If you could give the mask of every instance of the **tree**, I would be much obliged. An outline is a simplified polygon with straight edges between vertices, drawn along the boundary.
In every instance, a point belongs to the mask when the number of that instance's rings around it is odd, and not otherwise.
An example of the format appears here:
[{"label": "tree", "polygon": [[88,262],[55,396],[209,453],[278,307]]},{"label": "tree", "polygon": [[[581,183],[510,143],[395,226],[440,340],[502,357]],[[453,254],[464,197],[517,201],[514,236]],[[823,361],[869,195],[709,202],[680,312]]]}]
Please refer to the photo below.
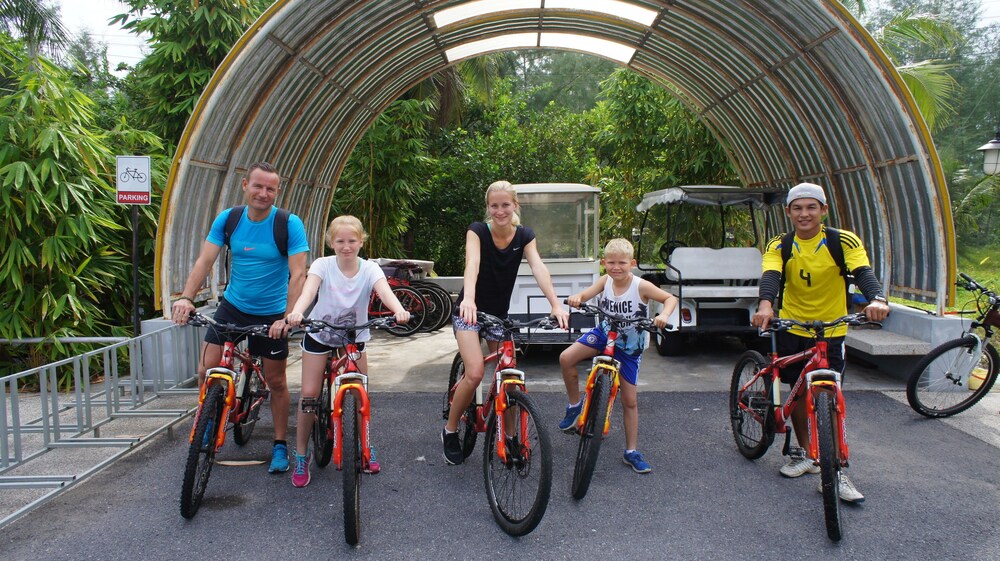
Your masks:
[{"label": "tree", "polygon": [[176,144],[197,101],[215,70],[229,52],[234,43],[271,3],[267,0],[123,0],[131,12],[117,15],[110,23],[122,23],[122,28],[138,34],[149,33],[152,52],[137,65],[132,76],[146,93],[146,104],[139,109],[140,126],[156,133],[167,142]]}]

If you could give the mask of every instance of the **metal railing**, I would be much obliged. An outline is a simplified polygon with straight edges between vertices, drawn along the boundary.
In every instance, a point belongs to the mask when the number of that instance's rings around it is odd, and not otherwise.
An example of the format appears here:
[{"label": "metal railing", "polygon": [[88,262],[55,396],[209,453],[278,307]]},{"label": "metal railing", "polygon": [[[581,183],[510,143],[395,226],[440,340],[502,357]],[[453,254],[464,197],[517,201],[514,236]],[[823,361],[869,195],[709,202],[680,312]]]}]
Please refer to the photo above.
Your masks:
[{"label": "metal railing", "polygon": [[[158,408],[169,395],[194,395],[196,390],[197,363],[203,329],[170,327],[127,339],[65,359],[0,378],[3,399],[0,403],[0,488],[53,488],[23,507],[0,520],[0,526],[7,524],[117,459],[135,446],[171,428],[194,411],[193,401],[183,398],[181,408]],[[81,447],[111,449],[111,454],[99,454],[87,465],[70,464],[68,473],[40,474],[41,467],[62,466],[59,462],[38,460],[61,449]],[[152,425],[143,427],[141,433],[102,437],[102,432],[113,432],[114,422],[123,425],[138,418],[154,419]],[[65,339],[64,343],[94,342]]]}]

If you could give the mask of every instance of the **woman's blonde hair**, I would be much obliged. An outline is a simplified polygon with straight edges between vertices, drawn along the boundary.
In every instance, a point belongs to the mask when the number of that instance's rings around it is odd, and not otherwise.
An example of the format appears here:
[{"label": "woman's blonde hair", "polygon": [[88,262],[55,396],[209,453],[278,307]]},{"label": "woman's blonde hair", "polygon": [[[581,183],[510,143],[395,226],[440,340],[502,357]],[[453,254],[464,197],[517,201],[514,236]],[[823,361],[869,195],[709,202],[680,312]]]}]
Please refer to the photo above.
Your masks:
[{"label": "woman's blonde hair", "polygon": [[329,247],[333,247],[334,239],[338,230],[342,228],[347,228],[352,230],[358,237],[363,242],[367,240],[367,235],[360,220],[354,216],[350,215],[342,215],[333,219],[330,223],[325,234],[325,241]]},{"label": "woman's blonde hair", "polygon": [[[510,182],[501,180],[491,184],[486,191],[485,199],[487,207],[487,211],[485,219],[487,223],[491,222],[488,210],[489,200],[490,193],[503,192],[510,194],[515,205],[519,205],[516,191]],[[512,225],[516,227],[520,224],[520,219],[519,212],[515,210],[511,221]]]}]

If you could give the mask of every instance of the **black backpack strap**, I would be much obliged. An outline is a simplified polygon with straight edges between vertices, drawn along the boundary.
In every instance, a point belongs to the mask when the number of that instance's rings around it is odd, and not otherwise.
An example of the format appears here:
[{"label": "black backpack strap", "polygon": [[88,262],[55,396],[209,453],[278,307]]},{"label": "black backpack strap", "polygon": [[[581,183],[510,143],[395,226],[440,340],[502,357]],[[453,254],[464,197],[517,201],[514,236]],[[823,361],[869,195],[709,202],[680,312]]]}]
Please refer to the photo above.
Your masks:
[{"label": "black backpack strap", "polygon": [[279,251],[282,256],[288,256],[288,227],[290,212],[286,209],[278,208],[274,221],[273,228],[273,237]]},{"label": "black backpack strap", "polygon": [[230,243],[231,237],[242,217],[242,215],[246,207],[245,205],[239,205],[231,208],[224,227],[224,244],[226,247],[230,247]]},{"label": "black backpack strap", "polygon": [[782,236],[780,247],[781,252],[782,264],[780,286],[777,298],[777,305],[773,307],[776,310],[780,309],[783,296],[786,275],[785,274],[787,263],[791,257],[795,234],[794,230],[786,233]]},{"label": "black backpack strap", "polygon": [[840,269],[841,275],[846,278],[849,274],[847,267],[842,245],[840,231],[834,228],[826,227],[826,240],[829,252]]}]

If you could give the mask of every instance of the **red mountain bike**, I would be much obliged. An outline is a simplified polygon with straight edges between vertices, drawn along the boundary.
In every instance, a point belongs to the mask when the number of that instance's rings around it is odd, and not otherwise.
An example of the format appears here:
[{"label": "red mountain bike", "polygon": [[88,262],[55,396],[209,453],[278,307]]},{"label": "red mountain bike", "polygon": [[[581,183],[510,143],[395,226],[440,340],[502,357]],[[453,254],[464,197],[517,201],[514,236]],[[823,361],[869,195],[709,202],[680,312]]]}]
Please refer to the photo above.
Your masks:
[{"label": "red mountain bike", "polygon": [[[807,407],[809,439],[807,453],[820,467],[825,519],[828,537],[837,542],[842,536],[840,513],[839,484],[842,469],[848,467],[849,451],[846,438],[846,412],[844,395],[841,390],[841,373],[829,369],[827,341],[824,334],[826,330],[842,324],[855,325],[880,324],[868,321],[862,312],[841,317],[831,322],[804,322],[777,318],[771,321],[765,334],[797,327],[810,332],[816,339],[814,347],[793,355],[778,357],[773,338],[770,361],[755,351],[747,351],[740,357],[732,376],[729,405],[732,430],[740,453],[749,459],[757,459],[763,456],[773,441],[776,432],[785,434],[783,454],[788,455],[792,410],[802,404]],[[780,399],[780,368],[804,361],[805,365],[799,378],[793,386],[783,405]]]},{"label": "red mountain bike", "polygon": [[[200,389],[199,404],[189,440],[189,450],[183,477],[180,508],[183,518],[193,518],[201,504],[216,454],[223,446],[227,430],[231,425],[234,439],[240,447],[248,442],[259,416],[260,407],[270,394],[265,380],[261,357],[249,355],[244,340],[237,343],[225,341],[219,366],[207,370],[205,380]],[[243,338],[247,336],[267,336],[269,325],[239,326],[219,323],[207,316],[194,312],[187,325],[212,326],[217,330]]]}]

